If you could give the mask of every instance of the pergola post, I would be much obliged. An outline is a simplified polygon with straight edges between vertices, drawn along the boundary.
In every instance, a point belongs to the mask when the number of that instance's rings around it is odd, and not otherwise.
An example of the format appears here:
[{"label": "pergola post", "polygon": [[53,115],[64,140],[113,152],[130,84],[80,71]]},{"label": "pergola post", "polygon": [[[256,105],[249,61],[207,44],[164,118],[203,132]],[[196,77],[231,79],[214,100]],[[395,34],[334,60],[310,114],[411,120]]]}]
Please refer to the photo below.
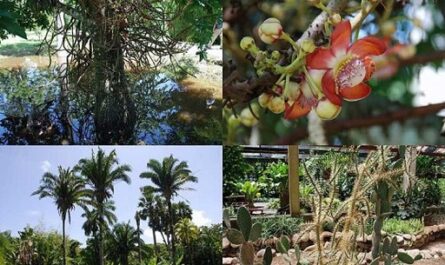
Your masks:
[{"label": "pergola post", "polygon": [[299,180],[298,172],[299,154],[297,145],[288,145],[288,167],[289,197],[289,201],[290,213],[292,217],[296,217],[300,215],[300,211]]}]

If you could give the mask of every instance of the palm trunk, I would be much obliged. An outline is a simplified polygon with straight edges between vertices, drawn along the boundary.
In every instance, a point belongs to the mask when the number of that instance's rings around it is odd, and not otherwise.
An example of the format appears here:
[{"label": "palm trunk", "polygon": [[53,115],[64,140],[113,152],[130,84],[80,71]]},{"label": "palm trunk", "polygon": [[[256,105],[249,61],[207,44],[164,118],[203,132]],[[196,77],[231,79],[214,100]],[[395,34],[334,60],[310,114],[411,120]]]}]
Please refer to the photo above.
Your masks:
[{"label": "palm trunk", "polygon": [[172,207],[171,198],[168,198],[167,201],[168,209],[170,216],[169,224],[170,228],[169,228],[171,235],[171,250],[172,260],[172,264],[175,264],[176,262],[176,254],[175,239],[173,223],[173,214]]},{"label": "palm trunk", "polygon": [[63,236],[62,241],[62,247],[63,261],[63,265],[66,265],[66,244],[65,227],[65,221],[66,217],[64,215],[62,218],[62,232]]},{"label": "palm trunk", "polygon": [[155,254],[157,256],[158,251],[157,242],[156,236],[156,232],[153,228],[152,230],[153,239]]}]

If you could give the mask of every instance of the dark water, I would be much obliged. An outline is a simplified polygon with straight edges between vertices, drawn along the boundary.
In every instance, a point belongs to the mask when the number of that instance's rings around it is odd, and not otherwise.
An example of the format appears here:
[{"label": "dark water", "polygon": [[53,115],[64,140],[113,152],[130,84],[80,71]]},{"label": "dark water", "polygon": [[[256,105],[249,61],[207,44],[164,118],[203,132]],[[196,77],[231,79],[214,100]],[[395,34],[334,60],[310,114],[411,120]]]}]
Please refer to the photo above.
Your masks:
[{"label": "dark water", "polygon": [[[68,114],[70,127],[72,131],[72,141],[67,140],[67,127],[62,121],[60,95],[61,83],[55,70],[30,67],[28,68],[16,68],[12,70],[1,70],[0,75],[0,144],[104,144],[96,141],[96,133],[94,125],[94,103],[92,91],[86,91],[81,87],[69,86]],[[221,120],[220,101],[215,101],[212,96],[204,93],[199,95],[187,93],[178,83],[161,73],[146,73],[138,76],[129,74],[130,92],[136,108],[137,120],[133,135],[130,139],[115,144],[219,144],[221,137]]]}]

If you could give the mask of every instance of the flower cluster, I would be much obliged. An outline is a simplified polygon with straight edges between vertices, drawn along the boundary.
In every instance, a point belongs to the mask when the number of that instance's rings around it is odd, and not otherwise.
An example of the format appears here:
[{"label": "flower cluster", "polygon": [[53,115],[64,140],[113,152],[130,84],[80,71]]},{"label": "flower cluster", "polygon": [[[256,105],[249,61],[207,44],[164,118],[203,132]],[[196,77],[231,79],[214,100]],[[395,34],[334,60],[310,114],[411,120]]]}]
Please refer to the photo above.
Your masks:
[{"label": "flower cluster", "polygon": [[284,113],[284,117],[290,120],[305,116],[311,111],[315,111],[321,119],[328,120],[336,118],[340,112],[343,100],[350,101],[362,100],[370,94],[371,89],[367,83],[375,71],[375,66],[372,57],[383,54],[387,48],[384,40],[372,36],[368,36],[351,43],[352,28],[349,20],[341,21],[336,17],[336,25],[330,37],[330,43],[328,47],[316,47],[311,40],[305,40],[298,44],[291,39],[284,31],[279,20],[275,18],[269,18],[260,25],[258,32],[260,39],[267,44],[272,44],[279,40],[287,41],[293,46],[294,53],[291,64],[287,66],[283,66],[278,63],[282,55],[276,51],[269,53],[261,51],[255,44],[253,38],[247,37],[241,41],[241,48],[249,52],[255,59],[254,65],[259,76],[267,70],[281,77],[271,90],[259,96],[258,101],[260,105],[274,113]]}]

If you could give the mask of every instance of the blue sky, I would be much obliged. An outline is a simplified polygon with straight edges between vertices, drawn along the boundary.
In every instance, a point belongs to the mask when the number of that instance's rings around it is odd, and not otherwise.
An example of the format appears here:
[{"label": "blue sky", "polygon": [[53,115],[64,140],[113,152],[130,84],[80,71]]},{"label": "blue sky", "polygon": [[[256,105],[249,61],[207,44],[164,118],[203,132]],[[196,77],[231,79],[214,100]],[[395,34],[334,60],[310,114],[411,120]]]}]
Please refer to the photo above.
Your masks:
[{"label": "blue sky", "polygon": [[[97,149],[97,147],[79,146],[47,146],[41,147],[33,146],[2,146],[0,150],[0,231],[11,230],[14,236],[27,225],[46,231],[51,230],[61,231],[61,220],[53,203],[52,199],[47,198],[39,200],[37,196],[30,196],[37,188],[44,171],[57,172],[57,166],[72,167],[77,163],[80,158],[90,157],[92,149]],[[129,221],[135,226],[134,217],[140,195],[139,187],[149,184],[148,180],[139,178],[140,173],[147,170],[146,164],[149,159],[156,159],[160,160],[171,154],[180,160],[187,161],[191,170],[198,179],[198,183],[187,185],[195,191],[182,191],[176,200],[187,200],[194,211],[193,220],[197,225],[206,225],[214,223],[220,223],[222,204],[222,150],[220,146],[105,146],[101,148],[108,152],[115,149],[117,153],[120,163],[125,163],[130,165],[132,169],[130,176],[132,181],[131,185],[120,183],[115,184],[115,193],[113,198],[116,206],[116,214],[120,223]],[[72,214],[71,224],[67,225],[67,234],[72,238],[84,243],[86,238],[81,227],[84,221],[81,217],[82,209],[77,207]],[[145,223],[141,227],[144,231],[143,239],[147,242],[152,242],[151,232]]]}]

